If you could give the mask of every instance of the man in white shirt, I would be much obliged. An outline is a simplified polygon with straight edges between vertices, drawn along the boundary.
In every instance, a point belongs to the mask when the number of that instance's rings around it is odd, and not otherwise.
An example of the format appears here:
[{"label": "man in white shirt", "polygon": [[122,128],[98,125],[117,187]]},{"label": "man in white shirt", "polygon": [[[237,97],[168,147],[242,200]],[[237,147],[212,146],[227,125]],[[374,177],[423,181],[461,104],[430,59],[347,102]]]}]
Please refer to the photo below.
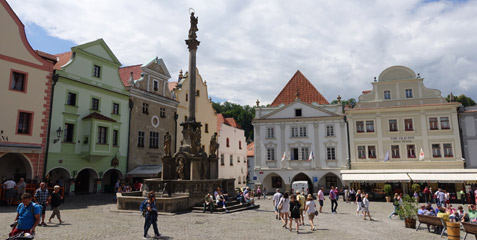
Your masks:
[{"label": "man in white shirt", "polygon": [[273,204],[275,209],[276,219],[279,220],[280,220],[278,206],[280,199],[282,196],[282,194],[281,194],[279,189],[277,187],[276,192],[273,196]]},{"label": "man in white shirt", "polygon": [[5,181],[3,185],[6,190],[5,195],[5,197],[7,201],[7,206],[11,206],[15,197],[16,193],[15,190],[16,184],[12,179],[8,179],[10,180]]},{"label": "man in white shirt", "polygon": [[319,201],[320,207],[319,212],[322,213],[322,209],[324,202],[325,198],[324,194],[324,190],[322,186],[320,189],[321,190],[319,190],[317,195],[318,195],[317,197]]}]

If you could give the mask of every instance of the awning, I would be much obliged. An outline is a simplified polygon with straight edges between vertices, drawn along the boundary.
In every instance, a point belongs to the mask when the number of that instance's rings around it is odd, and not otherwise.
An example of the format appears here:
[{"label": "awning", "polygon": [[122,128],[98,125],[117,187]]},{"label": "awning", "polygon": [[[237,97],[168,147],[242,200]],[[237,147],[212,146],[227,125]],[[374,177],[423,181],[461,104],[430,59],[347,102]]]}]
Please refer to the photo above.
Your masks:
[{"label": "awning", "polygon": [[389,182],[394,181],[398,182],[405,181],[410,181],[410,179],[406,173],[383,173],[377,174],[379,173],[373,174],[351,174],[343,173],[342,176],[342,180],[345,181],[357,181],[378,182]]},{"label": "awning", "polygon": [[162,165],[140,165],[131,171],[127,173],[128,176],[139,177],[156,177],[162,170]]},{"label": "awning", "polygon": [[409,173],[409,175],[413,181],[430,182],[458,182],[469,181],[473,181],[477,180],[477,173],[459,173],[449,174],[441,173],[443,174],[438,174],[414,173]]}]

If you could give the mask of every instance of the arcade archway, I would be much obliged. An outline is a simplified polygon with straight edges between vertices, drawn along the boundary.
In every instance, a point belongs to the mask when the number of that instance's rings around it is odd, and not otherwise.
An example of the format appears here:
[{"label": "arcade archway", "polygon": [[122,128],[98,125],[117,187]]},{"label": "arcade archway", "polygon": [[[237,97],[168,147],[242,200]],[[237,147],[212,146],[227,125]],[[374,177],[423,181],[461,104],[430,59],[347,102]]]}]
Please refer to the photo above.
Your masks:
[{"label": "arcade archway", "polygon": [[78,174],[75,180],[75,193],[91,193],[95,192],[95,181],[98,177],[96,171],[90,168],[85,168],[87,169],[82,169]]},{"label": "arcade archway", "polygon": [[269,173],[264,179],[262,183],[262,190],[264,186],[265,188],[266,186],[267,192],[271,193],[276,191],[276,189],[280,189],[280,192],[285,192],[286,188],[284,179],[279,175],[275,173]]},{"label": "arcade archway", "polygon": [[[306,192],[306,188],[305,190],[305,194],[312,193],[314,192],[313,183],[309,176],[304,173],[300,173],[296,175],[295,175],[292,180],[292,184],[296,181],[307,181],[309,186],[308,193]],[[301,192],[303,190],[301,189],[294,189],[294,191],[298,191],[297,190]]]},{"label": "arcade archway", "polygon": [[341,179],[335,174],[330,172],[321,177],[318,183],[319,188],[320,187],[322,187],[326,190],[324,191],[329,191],[331,188],[331,186],[337,187],[342,190],[343,186]]},{"label": "arcade archway", "polygon": [[12,179],[16,182],[18,182],[20,178],[24,178],[26,180],[31,180],[33,177],[33,168],[29,159],[25,156],[21,154],[17,153],[8,153],[0,157],[0,176],[3,176],[8,179]]},{"label": "arcade archway", "polygon": [[104,174],[102,180],[102,191],[106,193],[115,193],[114,188],[117,181],[123,179],[123,175],[121,171],[117,169],[108,169]]}]

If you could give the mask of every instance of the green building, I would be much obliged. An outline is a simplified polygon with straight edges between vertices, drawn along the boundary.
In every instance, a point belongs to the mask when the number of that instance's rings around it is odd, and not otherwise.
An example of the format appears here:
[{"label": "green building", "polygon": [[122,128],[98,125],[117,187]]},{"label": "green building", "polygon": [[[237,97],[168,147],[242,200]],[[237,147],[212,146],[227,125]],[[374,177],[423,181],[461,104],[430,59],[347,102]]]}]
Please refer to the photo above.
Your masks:
[{"label": "green building", "polygon": [[129,117],[129,93],[125,88],[119,76],[118,70],[121,64],[103,40],[99,39],[94,41],[71,48],[70,52],[58,54],[58,62],[55,66],[55,73],[60,76],[54,86],[49,145],[47,156],[46,170],[48,181],[54,183],[64,184],[67,190],[79,193],[106,192],[113,191],[115,182],[125,176],[127,164]]}]

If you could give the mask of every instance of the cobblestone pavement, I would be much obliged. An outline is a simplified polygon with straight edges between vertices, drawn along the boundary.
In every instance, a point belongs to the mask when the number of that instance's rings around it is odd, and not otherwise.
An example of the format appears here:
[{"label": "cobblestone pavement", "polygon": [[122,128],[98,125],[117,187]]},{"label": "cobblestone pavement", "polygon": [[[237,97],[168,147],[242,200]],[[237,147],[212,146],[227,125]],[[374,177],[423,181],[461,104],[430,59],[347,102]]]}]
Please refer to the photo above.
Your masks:
[{"label": "cobblestone pavement", "polygon": [[[404,222],[398,219],[391,219],[387,217],[392,209],[392,203],[370,202],[371,215],[376,221],[366,221],[355,215],[355,205],[339,201],[338,214],[330,214],[330,200],[325,200],[324,212],[314,219],[318,229],[315,233],[309,230],[308,220],[306,226],[300,228],[300,234],[283,229],[281,222],[275,219],[272,206],[272,200],[256,200],[261,205],[260,209],[227,214],[194,213],[176,214],[160,214],[158,224],[160,233],[165,236],[164,239],[298,239],[361,239],[440,239],[439,235],[427,232],[424,228],[417,232],[413,229],[404,228]],[[38,227],[35,239],[142,239],[144,219],[138,211],[122,212],[115,211],[115,205],[112,200],[112,195],[93,195],[73,196],[68,198],[65,204],[61,206],[61,215],[66,224],[62,225],[52,224],[46,227]],[[0,228],[3,235],[0,239],[6,238],[9,231],[9,225],[15,218],[15,207],[9,207],[1,206],[0,211]],[[46,221],[52,212],[48,207]],[[153,235],[152,226],[148,233]]]}]

